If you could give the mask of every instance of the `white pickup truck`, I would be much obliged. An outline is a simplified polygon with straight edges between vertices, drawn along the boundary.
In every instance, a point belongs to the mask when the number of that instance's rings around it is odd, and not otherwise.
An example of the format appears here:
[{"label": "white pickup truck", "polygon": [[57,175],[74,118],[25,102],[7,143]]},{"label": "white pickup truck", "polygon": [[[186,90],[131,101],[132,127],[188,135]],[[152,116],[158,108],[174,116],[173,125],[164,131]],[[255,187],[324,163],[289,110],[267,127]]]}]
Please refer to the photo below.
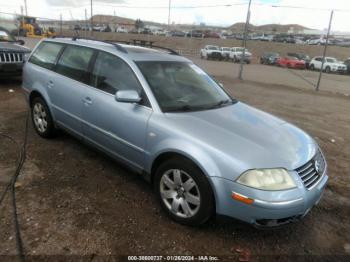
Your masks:
[{"label": "white pickup truck", "polygon": [[[330,57],[325,57],[324,65],[323,66],[323,70],[327,73],[335,72],[338,73],[346,73],[347,69],[347,66],[344,64],[338,61],[337,60],[337,59]],[[309,68],[312,70],[321,70],[322,64],[322,57],[318,56],[319,57],[314,57],[310,62]]]},{"label": "white pickup truck", "polygon": [[215,59],[222,60],[222,57],[220,48],[218,46],[210,45],[206,45],[202,50],[201,48],[200,55],[203,60],[204,58],[208,60],[211,59]]},{"label": "white pickup truck", "polygon": [[[229,57],[233,62],[238,62],[240,61],[242,56],[243,56],[243,48],[241,47],[232,47],[230,52]],[[245,49],[244,62],[247,62],[245,63],[250,64],[252,55],[247,49]]]},{"label": "white pickup truck", "polygon": [[222,59],[229,60],[229,56],[231,51],[231,48],[229,47],[221,47],[220,50],[221,53]]}]

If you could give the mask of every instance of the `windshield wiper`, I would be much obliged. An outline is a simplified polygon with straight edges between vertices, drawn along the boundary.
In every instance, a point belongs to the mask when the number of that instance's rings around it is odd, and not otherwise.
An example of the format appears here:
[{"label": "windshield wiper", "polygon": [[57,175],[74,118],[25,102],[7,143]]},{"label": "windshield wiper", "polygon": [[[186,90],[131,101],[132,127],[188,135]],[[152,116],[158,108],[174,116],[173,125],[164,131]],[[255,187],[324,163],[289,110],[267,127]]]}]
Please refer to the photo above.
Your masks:
[{"label": "windshield wiper", "polygon": [[228,105],[233,104],[234,101],[230,99],[225,99],[227,100],[222,100],[215,104],[209,107],[212,108],[217,108]]},{"label": "windshield wiper", "polygon": [[206,109],[206,107],[198,106],[196,107],[188,105],[184,105],[182,106],[171,108],[166,109],[163,111],[168,112],[187,112],[201,110]]}]

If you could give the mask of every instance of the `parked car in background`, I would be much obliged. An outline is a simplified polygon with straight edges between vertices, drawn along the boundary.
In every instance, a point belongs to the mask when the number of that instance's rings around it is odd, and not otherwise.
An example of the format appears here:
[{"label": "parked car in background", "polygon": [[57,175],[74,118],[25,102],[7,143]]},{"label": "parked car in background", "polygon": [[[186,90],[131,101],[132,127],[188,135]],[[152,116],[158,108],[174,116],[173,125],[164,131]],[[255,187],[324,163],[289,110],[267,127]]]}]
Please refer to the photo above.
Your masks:
[{"label": "parked car in background", "polygon": [[128,31],[125,27],[121,26],[118,26],[115,30],[116,33],[128,33]]},{"label": "parked car in background", "polygon": [[153,32],[154,35],[165,36],[167,35],[167,32],[163,29],[159,29],[154,31]]},{"label": "parked car in background", "polygon": [[315,39],[309,39],[306,43],[309,45],[325,45],[326,43],[326,39],[322,38],[319,38]]},{"label": "parked car in background", "polygon": [[344,40],[340,42],[339,41],[336,45],[338,46],[345,47],[350,47],[350,40]]},{"label": "parked car in background", "polygon": [[222,58],[221,51],[219,47],[217,46],[211,45],[207,45],[202,49],[201,49],[200,53],[200,57],[203,59],[208,59],[206,60],[212,59],[216,59],[221,60]]},{"label": "parked car in background", "polygon": [[305,62],[306,69],[307,68],[309,68],[310,60],[311,60],[309,56],[305,54],[301,53],[287,53],[288,56],[290,56],[298,58],[300,60]]},{"label": "parked car in background", "polygon": [[215,32],[207,32],[204,34],[204,38],[221,38],[220,34]]},{"label": "parked car in background", "polygon": [[151,29],[148,28],[144,28],[139,32],[140,34],[153,35],[153,31],[152,33]]},{"label": "parked car in background", "polygon": [[11,35],[9,31],[5,29],[0,27],[0,77],[13,77],[22,75],[22,70],[24,63],[29,55],[31,50],[23,46],[26,43],[22,40],[18,40],[12,35]]},{"label": "parked car in background", "polygon": [[283,67],[299,69],[305,69],[306,67],[305,63],[303,60],[299,60],[298,58],[291,56],[285,56],[283,57],[279,57],[276,62],[276,65]]},{"label": "parked car in background", "polygon": [[268,42],[266,41],[270,42],[273,41],[273,35],[264,35],[259,38],[260,41],[263,41]]},{"label": "parked car in background", "polygon": [[[323,67],[323,71],[327,73],[333,73],[331,72],[338,73],[346,73],[347,71],[347,66],[343,63],[339,62],[336,58],[330,57],[325,57],[325,59]],[[320,56],[316,57],[314,57],[310,62],[310,69],[313,70],[321,70],[323,58]]]},{"label": "parked car in background", "polygon": [[174,31],[170,31],[169,34],[170,36],[175,37],[184,37],[187,35],[183,32],[178,30],[172,30]]},{"label": "parked car in background", "polygon": [[[232,47],[230,51],[229,58],[234,62],[239,62],[243,56],[243,51],[244,49],[241,47]],[[245,49],[245,53],[244,56],[243,61],[249,64],[251,63],[251,59],[252,55],[248,50],[249,49]]]},{"label": "parked car in background", "polygon": [[231,48],[229,47],[221,47],[220,49],[222,58],[226,60],[229,60],[230,56]]},{"label": "parked car in background", "polygon": [[281,35],[276,35],[273,37],[273,41],[275,42],[288,43],[296,43],[294,36],[289,35],[285,34],[279,34]]},{"label": "parked car in background", "polygon": [[[170,50],[166,52],[147,48],[111,43],[62,38],[42,40],[25,65],[23,75],[23,91],[29,108],[34,129],[41,138],[53,138],[58,128],[68,132],[127,166],[137,175],[152,183],[156,197],[165,213],[177,223],[197,226],[206,222],[216,215],[229,216],[259,227],[275,227],[300,220],[320,201],[328,180],[327,162],[315,139],[297,127],[279,118],[248,105],[232,97],[210,76],[188,59]],[[154,205],[144,205],[145,212],[151,212]],[[301,226],[310,228],[312,220],[308,220]]]},{"label": "parked car in background", "polygon": [[202,31],[198,30],[193,30],[189,31],[186,35],[186,37],[201,38],[203,38],[204,35]]},{"label": "parked car in background", "polygon": [[350,74],[350,58],[349,58],[345,60],[344,63],[347,67],[347,73]]},{"label": "parked car in background", "polygon": [[260,59],[260,63],[263,64],[271,65],[275,65],[277,60],[280,56],[278,53],[272,52],[267,52],[263,53],[263,54]]}]

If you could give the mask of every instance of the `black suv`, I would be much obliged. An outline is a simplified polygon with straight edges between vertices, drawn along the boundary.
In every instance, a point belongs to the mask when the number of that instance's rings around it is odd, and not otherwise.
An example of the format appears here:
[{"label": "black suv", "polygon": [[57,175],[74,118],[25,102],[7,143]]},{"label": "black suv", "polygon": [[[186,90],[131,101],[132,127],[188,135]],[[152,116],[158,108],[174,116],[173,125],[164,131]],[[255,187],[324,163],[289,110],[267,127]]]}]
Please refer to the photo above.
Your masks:
[{"label": "black suv", "polygon": [[275,65],[278,58],[280,57],[278,53],[272,52],[267,52],[263,53],[263,54],[260,59],[260,63],[262,64]]},{"label": "black suv", "polygon": [[22,74],[22,68],[27,56],[32,52],[27,48],[20,45],[24,45],[24,40],[17,40],[11,35],[9,31],[5,29],[0,27],[0,77],[19,76]]}]

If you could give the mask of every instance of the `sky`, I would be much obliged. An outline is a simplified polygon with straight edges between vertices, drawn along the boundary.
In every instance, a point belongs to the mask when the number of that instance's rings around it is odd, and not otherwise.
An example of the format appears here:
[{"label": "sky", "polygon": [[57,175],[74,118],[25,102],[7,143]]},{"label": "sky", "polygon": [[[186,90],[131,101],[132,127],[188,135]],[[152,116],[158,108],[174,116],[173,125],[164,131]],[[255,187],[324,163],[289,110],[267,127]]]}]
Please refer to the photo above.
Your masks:
[{"label": "sky", "polygon": [[[348,17],[350,16],[350,0],[252,0],[251,15],[250,23],[257,25],[272,23],[283,24],[300,24],[313,29],[318,29],[322,30],[328,27],[331,9],[336,9],[332,25],[332,30],[350,32],[350,25]],[[246,20],[247,9],[249,0],[171,0],[171,10],[170,21],[175,23],[198,24],[202,22],[208,25],[228,26],[237,22],[242,22]],[[116,15],[135,19],[139,19],[164,23],[168,23],[168,8],[169,0],[93,0],[94,14]],[[27,0],[28,10],[29,15],[47,18],[59,19],[61,13],[64,20],[75,19],[84,19],[85,10],[86,8],[90,18],[90,0]],[[24,0],[0,0],[0,12],[20,13],[20,6],[24,4]],[[291,8],[290,6],[295,6],[305,8],[303,9]],[[271,7],[274,5],[286,6],[284,8],[278,7]]]}]

